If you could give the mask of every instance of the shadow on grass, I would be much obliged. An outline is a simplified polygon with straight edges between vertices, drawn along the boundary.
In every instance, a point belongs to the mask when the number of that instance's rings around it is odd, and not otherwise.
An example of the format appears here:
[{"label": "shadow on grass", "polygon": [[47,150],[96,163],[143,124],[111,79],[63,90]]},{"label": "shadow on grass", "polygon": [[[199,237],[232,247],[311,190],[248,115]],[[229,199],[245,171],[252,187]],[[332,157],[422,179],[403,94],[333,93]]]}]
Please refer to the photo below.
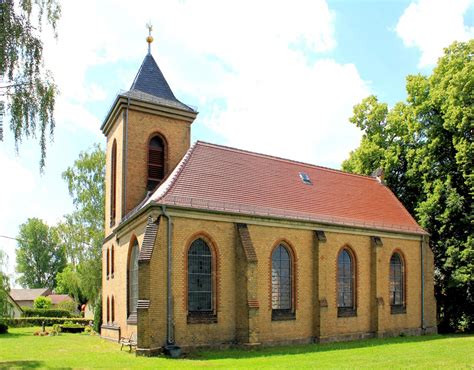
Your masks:
[{"label": "shadow on grass", "polygon": [[34,334],[31,332],[23,332],[17,333],[19,332],[11,333],[13,332],[8,332],[8,333],[0,335],[0,339],[4,340],[5,339],[16,339],[20,337],[31,336]]},{"label": "shadow on grass", "polygon": [[24,361],[21,360],[17,361],[1,361],[0,364],[0,369],[22,368],[34,368],[45,367],[44,362],[40,361],[34,361],[36,360],[30,361],[26,360]]},{"label": "shadow on grass", "polygon": [[458,335],[431,335],[433,336],[411,337],[399,337],[383,339],[369,339],[360,341],[344,342],[321,344],[312,344],[285,346],[276,346],[260,347],[248,349],[240,347],[223,350],[198,350],[187,355],[187,359],[200,360],[239,359],[244,358],[255,358],[268,356],[289,355],[294,355],[343,350],[364,348],[398,344],[427,342],[452,337],[461,337]]}]

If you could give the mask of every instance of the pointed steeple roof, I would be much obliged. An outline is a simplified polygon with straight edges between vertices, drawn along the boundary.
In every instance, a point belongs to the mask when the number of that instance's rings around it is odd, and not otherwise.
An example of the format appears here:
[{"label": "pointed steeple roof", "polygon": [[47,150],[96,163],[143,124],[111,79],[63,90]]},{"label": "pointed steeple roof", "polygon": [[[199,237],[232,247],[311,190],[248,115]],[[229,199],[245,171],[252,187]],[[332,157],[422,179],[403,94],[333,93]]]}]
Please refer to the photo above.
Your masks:
[{"label": "pointed steeple roof", "polygon": [[149,52],[145,57],[139,70],[131,86],[130,90],[136,90],[161,98],[173,101],[177,101],[170,87],[152,55]]},{"label": "pointed steeple roof", "polygon": [[164,103],[162,104],[172,106],[189,111],[194,112],[195,110],[179,101],[174,95],[169,85],[155,60],[150,52],[145,57],[139,70],[133,82],[129,91],[124,95]]}]

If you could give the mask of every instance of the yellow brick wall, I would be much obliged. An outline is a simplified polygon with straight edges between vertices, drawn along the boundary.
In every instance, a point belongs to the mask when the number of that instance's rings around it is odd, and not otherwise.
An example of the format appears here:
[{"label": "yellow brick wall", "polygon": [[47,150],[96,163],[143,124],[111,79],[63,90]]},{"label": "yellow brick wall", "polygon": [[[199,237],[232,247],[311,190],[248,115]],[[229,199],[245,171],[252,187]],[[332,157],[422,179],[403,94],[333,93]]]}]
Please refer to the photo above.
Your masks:
[{"label": "yellow brick wall", "polygon": [[125,215],[127,213],[143,200],[146,195],[147,175],[148,142],[152,135],[156,133],[161,135],[166,141],[165,159],[166,165],[165,172],[165,176],[172,171],[183,157],[190,146],[190,123],[187,122],[132,110],[129,110],[128,140],[127,171],[126,193],[127,191]]},{"label": "yellow brick wall", "polygon": [[[420,303],[421,291],[421,274],[420,245],[419,241],[401,241],[396,239],[388,238],[383,238],[383,247],[379,248],[377,261],[378,263],[378,296],[382,297],[384,302],[383,306],[379,307],[379,331],[383,332],[398,329],[421,327],[421,307]],[[399,252],[403,257],[405,265],[406,287],[405,291],[406,297],[406,314],[390,314],[390,308],[389,285],[389,276],[390,260],[392,255],[395,251]]]},{"label": "yellow brick wall", "polygon": [[[319,292],[320,300],[326,299],[328,307],[321,309],[321,317],[320,324],[322,337],[332,336],[342,334],[366,332],[370,331],[370,249],[371,245],[369,236],[365,236],[339,233],[326,232],[327,241],[319,244]],[[356,299],[357,316],[351,317],[337,317],[337,257],[342,247],[347,246],[352,250],[355,257],[356,265],[355,271]]]},{"label": "yellow brick wall", "polygon": [[[420,241],[383,237],[383,246],[377,249],[377,266],[371,268],[371,236],[331,232],[326,232],[327,242],[319,243],[319,268],[315,269],[315,245],[313,232],[309,230],[253,225],[248,225],[249,232],[258,257],[258,297],[259,305],[257,322],[259,343],[298,341],[310,341],[319,334],[321,339],[342,337],[357,334],[375,334],[371,325],[371,317],[378,313],[377,329],[379,335],[410,329],[416,330],[421,327],[420,288]],[[237,253],[236,248],[242,248],[234,223],[173,217],[172,245],[173,249],[173,290],[175,338],[178,345],[189,346],[229,343],[246,336],[236,330],[245,330],[245,317],[236,317],[248,312],[239,308],[242,302],[237,302],[237,296],[242,301],[242,277],[237,275],[242,270],[237,268],[242,262],[235,259],[244,257],[242,253]],[[217,299],[218,323],[187,324],[186,289],[187,247],[200,234],[212,240],[217,252]],[[293,247],[296,258],[296,316],[295,320],[271,321],[271,250],[280,240]],[[164,344],[166,335],[166,218],[161,221],[151,265],[149,330],[153,338],[151,347],[156,348]],[[357,316],[341,318],[337,316],[336,283],[337,254],[342,246],[350,246],[356,257],[356,268]],[[400,250],[405,257],[406,269],[406,291],[407,313],[391,315],[389,300],[389,261],[394,250]],[[436,309],[432,297],[427,297],[426,317],[431,318]],[[378,275],[376,291],[371,290],[370,281],[373,268]],[[378,296],[384,300],[384,306],[370,305]],[[327,300],[328,306],[315,311],[320,300]],[[317,292],[313,282],[319,283]],[[314,271],[319,271],[319,276],[314,276]],[[315,316],[315,312],[320,312],[320,318]],[[425,290],[429,290],[430,280]],[[425,262],[428,269],[430,261]]]},{"label": "yellow brick wall", "polygon": [[[160,134],[164,139],[166,144],[165,157],[165,177],[175,168],[190,146],[190,123],[180,120],[137,111],[129,109],[128,115],[127,142],[126,148],[124,139],[125,109],[120,113],[107,136],[106,157],[105,222],[105,233],[106,237],[117,226],[125,215],[143,200],[146,195],[147,175],[148,141],[155,134]],[[111,228],[110,224],[111,178],[111,153],[114,139],[117,143],[116,206],[116,222]],[[123,149],[126,149],[126,174],[123,166]]]},{"label": "yellow brick wall", "polygon": [[[200,220],[191,220],[179,218],[173,218],[173,285],[174,315],[176,334],[176,342],[191,345],[232,342],[235,337],[235,253],[234,248],[236,241],[236,234],[235,225],[231,223],[216,222]],[[217,257],[217,300],[218,320],[217,324],[187,324],[187,313],[185,288],[187,283],[187,276],[184,272],[187,268],[187,249],[191,242],[200,235],[208,235],[212,238]]]},{"label": "yellow brick wall", "polygon": [[[127,268],[131,241],[135,235],[141,248],[143,240],[144,232],[146,224],[144,220],[137,224],[135,229],[120,237],[118,241],[114,237],[103,245],[103,273],[102,282],[103,316],[102,314],[103,324],[110,326],[120,327],[120,335],[125,337],[129,336],[132,332],[137,332],[137,325],[127,325],[127,297],[128,293],[127,284]],[[114,274],[107,279],[106,272],[106,251],[114,245],[115,262]],[[113,294],[115,301],[115,323],[106,323],[106,319],[107,315],[106,310],[106,303],[107,297],[111,298]],[[104,329],[101,334],[103,336],[115,339],[119,331]]]},{"label": "yellow brick wall", "polygon": [[166,321],[167,299],[166,301],[167,283],[167,223],[165,218],[161,217],[152,258],[149,264],[150,272],[150,283],[149,287],[150,297],[150,307],[148,311],[149,318],[150,338],[150,342],[151,348],[161,347],[165,343],[166,335]]},{"label": "yellow brick wall", "polygon": [[[122,164],[123,156],[123,121],[122,116],[120,113],[107,138],[106,151],[106,169],[105,206],[105,235],[108,236],[115,226],[119,223],[122,216],[122,186],[123,168]],[[116,198],[117,202],[116,207],[116,217],[115,224],[111,227],[110,223],[111,195],[111,158],[112,148],[114,140],[116,140],[117,148]]]},{"label": "yellow brick wall", "polygon": [[[304,340],[313,336],[313,304],[312,300],[313,290],[312,280],[313,260],[313,236],[312,231],[283,228],[249,225],[249,231],[258,257],[258,276],[259,286],[258,290],[260,307],[259,312],[259,323],[260,329],[259,338],[261,342],[266,342],[292,340]],[[295,255],[295,290],[296,320],[272,321],[271,290],[271,255],[273,249],[281,240],[291,247]]]}]

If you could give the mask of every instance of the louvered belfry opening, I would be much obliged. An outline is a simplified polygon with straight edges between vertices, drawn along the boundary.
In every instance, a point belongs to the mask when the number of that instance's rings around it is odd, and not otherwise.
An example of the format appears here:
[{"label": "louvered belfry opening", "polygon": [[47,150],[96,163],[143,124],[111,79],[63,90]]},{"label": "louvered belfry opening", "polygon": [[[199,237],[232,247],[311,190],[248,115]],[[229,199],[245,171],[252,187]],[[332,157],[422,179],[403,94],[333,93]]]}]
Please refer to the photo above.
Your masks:
[{"label": "louvered belfry opening", "polygon": [[161,182],[164,178],[165,174],[165,146],[163,140],[159,136],[155,136],[150,140],[148,148],[148,173],[147,190],[151,191],[155,189]]}]

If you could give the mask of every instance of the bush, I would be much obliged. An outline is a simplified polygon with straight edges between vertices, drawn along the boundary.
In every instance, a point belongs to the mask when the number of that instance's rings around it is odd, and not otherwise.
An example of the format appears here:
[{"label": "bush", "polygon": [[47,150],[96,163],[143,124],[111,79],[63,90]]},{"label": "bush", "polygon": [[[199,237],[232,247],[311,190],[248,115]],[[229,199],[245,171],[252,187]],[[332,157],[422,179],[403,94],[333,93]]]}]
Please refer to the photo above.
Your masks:
[{"label": "bush", "polygon": [[55,308],[58,309],[67,311],[72,313],[76,312],[77,308],[77,304],[73,301],[62,301],[57,304]]},{"label": "bush", "polygon": [[70,333],[79,333],[84,332],[85,328],[85,326],[84,325],[72,323],[71,321],[68,321],[61,325],[61,332]]},{"label": "bush", "polygon": [[6,324],[2,322],[0,322],[0,334],[4,334],[8,333],[8,328],[7,324]]},{"label": "bush", "polygon": [[20,318],[4,318],[3,322],[9,326],[14,327],[23,327],[38,326],[42,326],[43,322],[44,322],[46,326],[52,326],[55,324],[63,324],[66,322],[70,322],[78,324],[87,325],[90,321],[89,319],[79,318],[69,318],[47,317],[22,317]]},{"label": "bush", "polygon": [[53,336],[60,335],[61,330],[61,326],[58,324],[54,324],[51,331],[51,335]]},{"label": "bush", "polygon": [[94,308],[94,331],[98,333],[100,333],[100,329],[102,325],[102,298],[101,293],[98,298],[97,302]]},{"label": "bush", "polygon": [[63,317],[68,318],[72,316],[70,312],[66,310],[62,309],[45,309],[27,308],[23,308],[23,312],[22,316],[25,317],[54,317],[61,318]]},{"label": "bush", "polygon": [[52,304],[51,298],[42,296],[38,296],[34,301],[34,308],[39,309],[47,309],[51,308]]}]

